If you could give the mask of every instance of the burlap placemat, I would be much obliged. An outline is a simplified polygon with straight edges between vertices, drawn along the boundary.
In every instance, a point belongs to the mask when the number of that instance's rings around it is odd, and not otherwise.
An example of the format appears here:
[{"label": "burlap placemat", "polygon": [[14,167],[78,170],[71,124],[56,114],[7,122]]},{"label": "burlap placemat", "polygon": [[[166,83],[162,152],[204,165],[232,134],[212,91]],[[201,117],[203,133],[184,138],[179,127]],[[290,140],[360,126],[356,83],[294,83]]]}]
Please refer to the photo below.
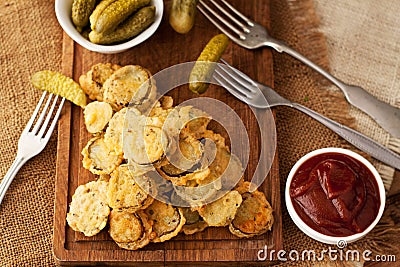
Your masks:
[{"label": "burlap placemat", "polygon": [[[0,87],[0,125],[0,180],[4,177],[16,154],[18,140],[42,93],[32,87],[29,80],[33,72],[44,69],[60,70],[61,63],[62,32],[59,28],[54,12],[54,2],[38,0],[30,1],[14,1],[0,0],[0,66],[1,70]],[[6,196],[0,206],[0,266],[49,266],[54,265],[52,253],[52,239],[56,146],[57,142],[55,133],[44,151],[39,155],[31,160],[21,169],[11,185]]]},{"label": "burlap placemat", "polygon": [[[17,141],[41,94],[30,85],[29,78],[33,72],[44,69],[61,70],[62,33],[54,14],[54,2],[37,0],[25,1],[0,0],[0,65],[1,69],[0,90],[1,120],[0,135],[0,177],[4,177],[13,160],[17,150]],[[54,266],[55,262],[52,255],[52,240],[56,145],[56,135],[53,135],[46,149],[39,155],[27,163],[17,175],[0,207],[0,266]],[[324,90],[326,83],[311,70],[288,56],[275,53],[275,88],[286,97],[306,105],[334,119],[349,124],[353,123],[347,112],[348,106],[339,93]],[[329,64],[325,42],[322,35],[317,32],[318,22],[316,18],[311,0],[302,1],[298,0],[283,1],[279,0],[271,0],[272,35],[285,41],[314,61],[327,68]],[[285,108],[277,108],[278,141],[280,160],[280,168],[283,187],[287,173],[296,160],[309,151],[326,146],[349,146],[335,134],[299,112]],[[381,246],[386,240],[377,236],[398,236],[399,227],[394,224],[400,217],[397,203],[390,203],[386,211],[386,217],[371,235],[362,242],[357,243],[356,247],[364,247],[366,242],[375,246]],[[285,208],[283,208],[284,249],[322,249],[327,247],[310,239],[301,233],[290,220]],[[297,262],[296,265],[308,266],[311,262]]]},{"label": "burlap placemat", "polygon": [[[347,11],[346,2],[356,3],[361,7],[365,4],[364,9],[370,10],[380,4],[365,3],[365,1],[342,1],[337,5],[338,1],[310,0],[293,0],[287,1],[271,0],[272,36],[282,40],[326,69],[331,71],[347,81],[367,87],[368,83],[364,83],[369,76],[370,82],[375,80],[370,66],[379,66],[379,70],[386,67],[386,79],[376,79],[381,85],[385,84],[386,90],[377,96],[393,104],[398,104],[394,98],[388,101],[392,90],[392,96],[400,93],[392,83],[399,77],[398,68],[394,67],[394,61],[398,67],[399,61],[396,51],[397,43],[389,43],[389,50],[392,60],[386,61],[386,55],[378,60],[380,54],[385,53],[381,51],[366,50],[364,55],[351,54],[342,40],[340,29],[349,31],[345,39],[348,41],[352,39],[351,28],[352,14],[356,14],[360,11],[356,8],[351,9],[352,13],[346,18],[342,11]],[[351,108],[344,99],[342,93],[332,87],[327,81],[310,69],[291,57],[274,52],[275,89],[290,99],[303,104],[329,117],[354,128],[358,128],[378,141],[395,149],[398,142],[391,138],[368,119],[368,125],[363,125],[360,113]],[[277,114],[278,148],[279,148],[281,181],[283,190],[286,176],[295,162],[305,153],[318,148],[330,146],[348,148],[354,150],[354,148],[328,129],[297,111],[286,108],[278,108]],[[392,254],[399,256],[400,210],[396,205],[398,198],[389,199],[384,216],[378,226],[365,238],[348,246],[347,250],[356,250],[361,253],[367,249],[375,254]],[[286,252],[293,250],[300,252],[304,250],[312,250],[319,253],[330,248],[337,250],[337,246],[329,246],[315,241],[300,233],[289,217],[285,208],[283,209],[284,247]],[[314,264],[321,266],[362,266],[364,260],[353,262],[344,260],[332,262],[328,256]],[[380,165],[376,165],[386,181],[386,185],[388,189],[393,176],[393,169]],[[378,20],[374,19],[369,22],[387,26],[389,31],[398,24],[394,21]],[[290,262],[280,263],[284,265],[309,266],[313,264],[309,261]],[[366,70],[363,74],[364,81],[356,77],[361,70]],[[340,60],[335,61],[342,50],[350,53],[345,55],[340,55]],[[320,27],[320,14],[324,14],[323,20],[324,26]],[[334,22],[339,22],[341,26],[337,33]],[[363,64],[356,65],[352,59],[359,56],[358,62]],[[326,14],[331,14],[331,9],[336,9],[335,17]],[[372,61],[364,62],[367,54]],[[366,16],[366,12],[361,11],[361,15]],[[397,17],[398,11],[391,14]],[[313,8],[315,4],[319,4],[317,9]],[[328,35],[321,34],[327,30]],[[359,37],[358,41],[362,42],[363,38]],[[376,58],[369,54],[372,51]],[[333,52],[331,46],[337,49]],[[371,43],[364,46],[371,47]]]},{"label": "burlap placemat", "polygon": [[[400,73],[399,69],[400,59],[400,48],[399,44],[400,36],[400,6],[397,0],[377,1],[370,0],[362,1],[337,1],[315,0],[315,7],[320,20],[320,29],[326,37],[327,41],[330,66],[334,75],[346,81],[361,86],[381,100],[400,108]],[[356,108],[351,107],[350,114],[355,117],[357,129],[395,151],[400,152],[400,139],[393,137],[381,128],[368,116]],[[374,161],[375,165],[380,173],[387,189],[391,186],[394,169]],[[329,90],[338,90],[332,85]]]}]

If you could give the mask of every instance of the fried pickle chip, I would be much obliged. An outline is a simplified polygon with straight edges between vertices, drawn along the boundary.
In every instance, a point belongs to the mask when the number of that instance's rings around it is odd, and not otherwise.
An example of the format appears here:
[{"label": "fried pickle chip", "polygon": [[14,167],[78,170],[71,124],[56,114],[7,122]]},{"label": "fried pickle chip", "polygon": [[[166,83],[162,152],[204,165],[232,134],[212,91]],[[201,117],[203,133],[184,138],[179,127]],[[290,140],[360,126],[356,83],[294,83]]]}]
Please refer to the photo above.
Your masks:
[{"label": "fried pickle chip", "polygon": [[219,134],[214,132],[211,130],[206,130],[201,134],[200,138],[203,139],[208,139],[212,140],[215,144],[216,147],[225,147],[229,152],[229,150],[225,143],[225,138]]},{"label": "fried pickle chip", "polygon": [[[155,82],[156,81],[152,78],[150,78],[151,83],[151,87],[148,90],[148,95],[146,95],[146,97],[142,99],[140,103],[131,102],[129,105],[130,107],[134,107],[144,114],[147,114],[149,110],[155,106],[156,105],[158,105],[157,98],[157,88]],[[145,89],[143,89],[141,87],[140,91]],[[147,83],[148,82],[144,83],[147,84]]]},{"label": "fried pickle chip", "polygon": [[123,132],[123,150],[125,158],[133,161],[140,165],[153,164],[162,160],[169,145],[169,140],[166,134],[160,126],[163,125],[155,125],[158,121],[151,120],[147,117],[133,112],[126,112],[126,123]]},{"label": "fried pickle chip", "polygon": [[96,136],[90,140],[82,151],[83,158],[82,162],[85,169],[87,169],[93,173],[98,175],[105,174],[109,174],[122,162],[123,158],[122,156],[116,153],[109,143],[106,142],[103,135],[99,135],[101,136]]},{"label": "fried pickle chip", "polygon": [[166,165],[161,167],[161,171],[166,175],[164,176],[173,177],[174,177],[182,175],[187,171],[182,169],[181,169],[170,163],[169,163]]},{"label": "fried pickle chip", "polygon": [[158,118],[163,124],[169,113],[172,109],[170,109],[172,108],[166,109],[160,106],[159,101],[151,110],[148,117],[157,118]]},{"label": "fried pickle chip", "polygon": [[194,137],[194,138],[199,139],[206,133],[208,124],[210,123],[211,119],[209,115],[199,109],[193,108],[189,111],[190,120],[184,125],[183,131],[188,133]]},{"label": "fried pickle chip", "polygon": [[154,200],[152,204],[145,210],[146,215],[147,214],[149,219],[153,221],[153,231],[158,235],[151,242],[163,242],[172,238],[178,235],[186,221],[185,217],[183,215],[181,208],[176,208],[169,204],[164,203],[157,200]]},{"label": "fried pickle chip", "polygon": [[85,108],[83,112],[84,114],[84,121],[88,132],[94,134],[102,131],[108,123],[111,118],[112,118],[113,112],[112,108],[108,103],[104,102],[101,102],[95,101],[90,103],[85,107]]},{"label": "fried pickle chip", "polygon": [[179,149],[180,153],[174,153],[176,154],[180,154],[180,155],[177,160],[179,161],[179,167],[188,170],[192,168],[193,166],[199,162],[204,152],[204,148],[202,143],[200,141],[189,135],[179,139]]},{"label": "fried pickle chip", "polygon": [[152,225],[147,216],[143,211],[139,211],[135,213],[132,213],[125,210],[112,210],[110,214],[110,218],[109,223],[110,227],[109,229],[109,233],[112,239],[116,242],[119,247],[130,250],[136,250],[145,246],[149,243],[152,238],[154,238],[155,234],[152,230]]},{"label": "fried pickle chip", "polygon": [[186,186],[174,186],[175,193],[180,199],[186,203],[194,210],[198,210],[206,204],[211,202],[217,199],[227,192],[222,190],[217,190],[215,185],[213,183],[205,185],[199,186],[197,184],[193,179],[192,181],[188,181]]},{"label": "fried pickle chip", "polygon": [[119,110],[128,105],[129,103],[139,105],[147,98],[151,91],[152,87],[152,81],[150,72],[144,68],[140,66],[136,65],[127,65],[117,70],[105,81],[103,85],[104,93],[104,101],[110,103],[115,110]]},{"label": "fried pickle chip", "polygon": [[78,186],[74,193],[66,219],[69,225],[73,230],[81,232],[86,236],[92,236],[98,233],[106,226],[110,209],[107,203],[106,194],[108,183],[104,181],[93,181],[86,184]]},{"label": "fried pickle chip", "polygon": [[166,175],[171,176],[177,176],[181,175],[186,172],[190,172],[201,168],[192,168],[199,163],[203,155],[204,150],[203,145],[201,142],[191,136],[186,136],[179,139],[178,149],[174,150],[174,153],[169,153],[168,158],[170,163],[163,167],[163,171]]},{"label": "fried pickle chip", "polygon": [[104,82],[118,69],[122,67],[116,64],[106,63],[107,64],[101,63],[97,64],[92,66],[92,67],[87,73],[80,76],[79,82],[83,90],[88,96],[91,100],[103,101],[103,96],[104,92],[103,87]]},{"label": "fried pickle chip", "polygon": [[193,211],[189,208],[182,208],[183,214],[186,220],[186,222],[181,231],[185,233],[183,234],[190,235],[205,230],[208,226],[208,225],[202,218],[199,214],[198,211]]},{"label": "fried pickle chip", "polygon": [[243,200],[237,212],[235,217],[228,227],[231,233],[239,237],[243,238],[243,237],[247,238],[262,234],[270,230],[274,222],[273,211],[270,205],[265,196],[262,192],[256,190],[251,193],[249,192],[252,187],[255,187],[251,183],[246,181],[241,185],[237,188],[241,193]]},{"label": "fried pickle chip", "polygon": [[206,130],[202,135],[200,140],[204,141],[201,152],[197,155],[192,151],[196,151],[192,148],[197,142],[202,143],[187,132],[181,133],[181,136],[187,137],[184,140],[191,145],[186,145],[185,143],[180,140],[180,147],[183,155],[188,154],[195,154],[192,160],[197,163],[194,168],[187,170],[179,168],[172,164],[167,164],[158,170],[162,177],[172,182],[175,187],[175,191],[180,198],[188,203],[193,207],[198,207],[211,200],[217,198],[218,190],[224,188],[222,194],[234,187],[242,176],[243,169],[240,160],[236,156],[231,154],[225,144],[225,140],[221,135],[213,133],[212,131]]},{"label": "fried pickle chip", "polygon": [[86,96],[80,85],[70,78],[58,72],[45,70],[34,73],[31,78],[31,81],[34,87],[41,90],[49,92],[53,94],[58,95],[64,97],[68,100],[77,105],[83,108],[86,106]]},{"label": "fried pickle chip", "polygon": [[214,133],[207,129],[201,136],[201,139],[204,144],[204,152],[202,161],[202,165],[207,164],[210,171],[206,178],[196,179],[197,186],[211,185],[212,184],[216,190],[224,189],[229,190],[233,188],[240,180],[243,175],[243,170],[241,160],[235,155],[230,153],[228,148],[225,144],[225,140],[221,135]]},{"label": "fried pickle chip", "polygon": [[[114,209],[124,209],[130,212],[135,212],[135,211],[147,208],[154,200],[147,192],[149,192],[151,186],[150,184],[150,180],[144,178],[139,180],[148,182],[145,186],[144,184],[139,185],[130,169],[128,165],[124,164],[117,167],[111,174],[111,178],[110,178],[107,192],[107,196],[108,202],[110,207]],[[142,189],[143,185],[147,188]]]},{"label": "fried pickle chip", "polygon": [[[189,181],[196,181],[205,179],[210,173],[210,169],[208,168],[197,170],[193,172],[188,173],[188,172],[181,173],[176,176],[172,176],[171,174],[166,174],[164,171],[164,166],[162,167],[157,169],[162,177],[172,182],[174,185],[179,186],[187,186]],[[173,171],[173,170],[167,168],[171,168],[170,166],[166,165],[167,171]],[[179,172],[178,170],[174,170],[177,172]]]},{"label": "fried pickle chip", "polygon": [[242,202],[242,197],[236,190],[230,191],[222,197],[215,201],[211,203],[204,206],[198,210],[200,215],[209,226],[225,226],[229,225],[231,221],[235,218],[235,215],[239,207]]},{"label": "fried pickle chip", "polygon": [[217,190],[224,189],[229,190],[233,188],[236,184],[240,182],[243,177],[244,170],[243,170],[241,161],[236,155],[232,154],[224,147],[217,147],[217,151],[214,159],[209,168],[211,173],[204,179],[195,181],[200,185],[203,185],[213,183]]},{"label": "fried pickle chip", "polygon": [[117,70],[121,68],[121,66],[116,64],[106,63],[98,63],[91,67],[92,73],[92,80],[98,84],[103,85],[108,78]]},{"label": "fried pickle chip", "polygon": [[[126,113],[128,108],[124,108],[117,112],[116,112],[110,120],[104,136],[105,139],[108,144],[113,147],[115,152],[120,155],[123,155],[123,151],[122,146],[123,148],[122,137],[125,120]],[[139,114],[141,113],[137,110],[134,111]]]},{"label": "fried pickle chip", "polygon": [[189,134],[193,136],[197,139],[199,139],[198,137],[206,131],[207,125],[211,119],[209,115],[202,111],[191,106],[178,106],[171,109],[165,121],[164,127],[169,135],[174,137],[179,135],[182,130],[185,134]]}]

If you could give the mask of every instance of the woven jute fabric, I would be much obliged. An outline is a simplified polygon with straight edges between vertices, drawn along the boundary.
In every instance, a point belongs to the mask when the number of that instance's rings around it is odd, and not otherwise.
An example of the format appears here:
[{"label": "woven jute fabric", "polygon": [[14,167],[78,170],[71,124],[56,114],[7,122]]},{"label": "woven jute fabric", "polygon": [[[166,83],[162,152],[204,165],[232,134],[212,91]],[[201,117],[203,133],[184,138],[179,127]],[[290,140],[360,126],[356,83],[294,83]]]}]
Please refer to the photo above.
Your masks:
[{"label": "woven jute fabric", "polygon": [[[59,28],[54,12],[54,1],[49,0],[19,1],[0,0],[0,66],[1,70],[0,85],[0,124],[0,180],[4,176],[14,160],[17,150],[18,139],[33,111],[40,97],[41,93],[30,84],[30,76],[36,71],[44,69],[60,69],[61,65],[62,32]],[[55,264],[52,254],[52,239],[54,196],[55,166],[57,139],[54,134],[44,151],[24,165],[16,176],[0,206],[0,266],[50,266]]]},{"label": "woven jute fabric", "polygon": [[[399,18],[400,6],[398,1],[392,0],[380,2],[370,0],[364,1],[337,1],[315,0],[315,8],[320,20],[320,28],[327,40],[329,61],[332,73],[343,80],[363,87],[377,98],[394,106],[400,107],[400,73],[399,69],[400,59],[399,53],[400,49],[399,43],[400,37]],[[400,139],[393,137],[381,128],[368,116],[352,106],[350,113],[356,120],[358,130],[397,152],[400,152]],[[374,161],[375,165],[380,173],[387,189],[391,186],[394,170]],[[338,90],[331,86],[331,90]]]},{"label": "woven jute fabric", "polygon": [[[54,15],[54,1],[50,0],[19,1],[15,0],[0,0],[0,65],[1,69],[0,88],[0,121],[2,125],[0,129],[0,179],[5,175],[16,154],[19,136],[32,113],[41,93],[32,87],[29,80],[32,73],[44,69],[61,70],[62,44],[62,31]],[[55,266],[52,250],[55,162],[57,151],[56,132],[44,151],[24,165],[11,185],[0,207],[0,266]],[[341,66],[332,64],[332,43],[328,42],[318,30],[320,26],[319,15],[328,1],[317,0],[319,4],[315,10],[313,0],[271,0],[272,35],[284,41],[325,68],[337,73]],[[307,67],[286,55],[274,53],[275,89],[284,96],[314,109],[331,118],[353,127],[356,121],[349,115],[349,107],[340,92],[330,89],[327,83]],[[283,189],[285,178],[291,167],[301,156],[310,151],[321,147],[332,146],[353,148],[332,132],[306,116],[288,108],[277,108],[277,125],[280,162],[281,184]],[[399,233],[398,223],[400,216],[398,199],[392,197],[387,206],[384,218],[371,235],[359,242],[355,243],[352,247],[362,249],[374,247],[376,251],[385,251],[399,247],[399,241],[389,237],[397,237]],[[309,238],[300,232],[290,219],[283,206],[283,226],[284,246],[286,251],[309,249],[322,250],[328,247]],[[288,265],[309,266],[314,264],[307,261],[282,263]],[[381,99],[392,102],[390,92]],[[350,114],[356,117],[359,124],[358,116],[350,109]],[[395,31],[396,25],[385,25]],[[353,81],[365,85],[361,79]],[[328,38],[337,38],[327,32]],[[398,68],[391,71],[397,72],[397,80],[399,75]],[[329,24],[323,24],[324,29],[328,28]],[[392,248],[388,248],[387,243],[393,244]],[[342,76],[351,80],[353,76]],[[331,19],[322,17],[328,23]],[[317,265],[330,265],[326,262]],[[352,62],[341,62],[345,65]],[[343,263],[332,263],[338,265]]]},{"label": "woven jute fabric", "polygon": [[[293,0],[287,1],[271,0],[272,35],[286,42],[295,49],[344,80],[368,88],[370,92],[382,100],[398,106],[399,82],[398,66],[400,62],[398,40],[398,4],[389,0],[385,5],[372,1],[357,1]],[[305,105],[333,119],[361,131],[394,150],[398,150],[398,141],[387,134],[367,116],[349,106],[338,89],[329,84],[326,80],[293,58],[274,52],[275,89],[290,99]],[[355,149],[328,129],[302,114],[287,108],[279,108],[277,114],[278,145],[280,158],[281,187],[284,191],[285,178],[296,160],[311,150],[330,146]],[[390,198],[387,204],[385,213],[379,224],[366,238],[347,246],[347,250],[356,250],[361,253],[370,249],[374,255],[389,254],[399,256],[400,210],[396,204],[399,198]],[[284,247],[287,254],[293,249],[301,254],[305,250],[316,251],[318,257],[322,251],[339,248],[317,242],[300,233],[288,215],[286,209],[283,209],[283,231]],[[317,262],[317,266],[361,266],[366,263],[361,256],[359,261],[342,260],[332,261],[326,255],[322,260]],[[394,170],[373,161],[384,180],[387,190],[393,181]],[[310,261],[299,261],[293,262],[289,260],[281,265],[310,266]]]}]

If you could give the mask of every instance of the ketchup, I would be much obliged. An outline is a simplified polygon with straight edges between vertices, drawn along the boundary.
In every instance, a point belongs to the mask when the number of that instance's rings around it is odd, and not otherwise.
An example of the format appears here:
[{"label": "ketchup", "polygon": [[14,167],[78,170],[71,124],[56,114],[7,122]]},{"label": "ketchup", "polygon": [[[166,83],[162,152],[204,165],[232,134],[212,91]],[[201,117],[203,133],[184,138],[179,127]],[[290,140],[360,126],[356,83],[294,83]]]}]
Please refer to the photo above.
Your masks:
[{"label": "ketchup", "polygon": [[323,234],[338,237],[347,236],[362,232],[374,221],[378,213],[380,205],[379,189],[376,180],[371,172],[364,164],[353,158],[343,154],[337,153],[327,153],[315,156],[309,159],[301,165],[295,174],[290,185],[290,196],[295,210],[302,220],[313,229]]}]

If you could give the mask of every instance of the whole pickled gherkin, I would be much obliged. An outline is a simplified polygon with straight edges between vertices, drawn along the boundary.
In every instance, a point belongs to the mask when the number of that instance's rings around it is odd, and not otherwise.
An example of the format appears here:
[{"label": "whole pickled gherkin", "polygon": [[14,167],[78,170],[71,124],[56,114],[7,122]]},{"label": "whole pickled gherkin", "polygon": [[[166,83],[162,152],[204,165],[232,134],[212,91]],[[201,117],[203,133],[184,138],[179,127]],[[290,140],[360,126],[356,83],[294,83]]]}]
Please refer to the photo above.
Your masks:
[{"label": "whole pickled gherkin", "polygon": [[184,34],[190,31],[194,24],[196,11],[196,7],[198,0],[173,0],[172,3],[169,19],[170,24],[175,31],[179,33]]},{"label": "whole pickled gherkin", "polygon": [[215,62],[219,61],[223,53],[227,47],[229,43],[228,37],[224,34],[218,34],[211,39],[204,48],[197,60],[190,74],[189,81],[189,89],[195,93],[200,94],[204,93],[207,89],[210,84],[204,81],[210,81],[215,68]]},{"label": "whole pickled gherkin", "polygon": [[96,23],[96,22],[100,16],[105,10],[105,9],[113,3],[117,1],[118,0],[101,0],[99,4],[96,6],[94,10],[90,16],[89,21],[90,19],[90,26],[93,31]]},{"label": "whole pickled gherkin", "polygon": [[99,33],[103,33],[114,29],[122,22],[126,19],[133,13],[142,7],[146,6],[150,4],[150,0],[103,0],[95,9],[93,13],[90,18],[91,29]]},{"label": "whole pickled gherkin", "polygon": [[154,22],[155,18],[155,13],[156,9],[155,6],[147,6],[140,9],[119,26],[112,32],[100,33],[93,31],[89,34],[89,40],[94,43],[99,44],[110,44],[120,42],[131,38],[137,35],[143,31],[147,28]]},{"label": "whole pickled gherkin", "polygon": [[74,0],[72,6],[72,15],[71,13],[72,20],[74,24],[77,28],[79,32],[81,32],[83,28],[89,24],[89,18],[95,8],[96,2],[96,0]]}]

